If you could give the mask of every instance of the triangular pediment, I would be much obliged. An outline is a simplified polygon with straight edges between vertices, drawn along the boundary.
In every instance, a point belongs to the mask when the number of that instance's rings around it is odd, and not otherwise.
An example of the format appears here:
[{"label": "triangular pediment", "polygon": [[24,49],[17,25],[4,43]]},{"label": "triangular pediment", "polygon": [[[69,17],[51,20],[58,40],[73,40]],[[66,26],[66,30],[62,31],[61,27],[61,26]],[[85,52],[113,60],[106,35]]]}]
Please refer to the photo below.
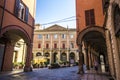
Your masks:
[{"label": "triangular pediment", "polygon": [[68,29],[63,27],[59,25],[54,24],[56,25],[54,25],[49,27],[44,30],[51,31],[63,31]]}]

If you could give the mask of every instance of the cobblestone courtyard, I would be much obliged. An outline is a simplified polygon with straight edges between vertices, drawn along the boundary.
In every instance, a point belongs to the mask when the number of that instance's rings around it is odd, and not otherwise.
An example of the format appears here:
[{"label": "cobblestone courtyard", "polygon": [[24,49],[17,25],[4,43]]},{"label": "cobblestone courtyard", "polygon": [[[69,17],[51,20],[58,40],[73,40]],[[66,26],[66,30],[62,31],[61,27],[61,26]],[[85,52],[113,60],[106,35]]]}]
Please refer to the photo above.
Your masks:
[{"label": "cobblestone courtyard", "polygon": [[10,74],[11,73],[5,73],[7,74],[3,73],[0,73],[0,80],[110,80],[108,79],[107,78],[107,77],[103,75],[99,75],[92,73],[88,73],[83,75],[77,74],[78,68],[77,66],[73,67],[69,67],[56,69],[52,69],[42,68],[33,70],[33,72],[22,72]]}]

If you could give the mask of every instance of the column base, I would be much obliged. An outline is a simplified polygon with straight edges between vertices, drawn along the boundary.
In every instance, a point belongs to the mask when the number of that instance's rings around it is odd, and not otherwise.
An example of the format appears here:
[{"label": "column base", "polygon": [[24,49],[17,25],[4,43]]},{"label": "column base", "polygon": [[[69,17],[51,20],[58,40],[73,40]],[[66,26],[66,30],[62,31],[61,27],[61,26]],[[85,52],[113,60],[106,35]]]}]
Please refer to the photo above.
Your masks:
[{"label": "column base", "polygon": [[78,74],[84,74],[84,72],[82,68],[80,68],[77,73]]},{"label": "column base", "polygon": [[24,67],[24,72],[31,72],[32,71],[32,67]]}]

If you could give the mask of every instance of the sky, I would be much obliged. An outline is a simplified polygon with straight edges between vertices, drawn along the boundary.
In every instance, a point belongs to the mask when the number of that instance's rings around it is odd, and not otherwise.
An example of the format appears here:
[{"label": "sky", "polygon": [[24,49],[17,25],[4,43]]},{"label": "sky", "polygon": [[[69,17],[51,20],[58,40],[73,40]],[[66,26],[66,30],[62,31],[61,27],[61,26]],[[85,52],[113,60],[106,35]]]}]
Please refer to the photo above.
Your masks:
[{"label": "sky", "polygon": [[[58,24],[59,25],[67,28],[68,25],[68,28],[76,28],[76,24],[75,15],[76,15],[75,10],[75,0],[37,0],[36,10],[36,14],[35,21],[36,19],[35,23],[38,24],[42,24],[42,27],[46,28],[51,26],[55,24]],[[53,22],[52,24],[50,23]],[[61,20],[63,21],[60,21]],[[56,22],[57,21],[59,22]],[[48,24],[49,23],[51,24]]]}]

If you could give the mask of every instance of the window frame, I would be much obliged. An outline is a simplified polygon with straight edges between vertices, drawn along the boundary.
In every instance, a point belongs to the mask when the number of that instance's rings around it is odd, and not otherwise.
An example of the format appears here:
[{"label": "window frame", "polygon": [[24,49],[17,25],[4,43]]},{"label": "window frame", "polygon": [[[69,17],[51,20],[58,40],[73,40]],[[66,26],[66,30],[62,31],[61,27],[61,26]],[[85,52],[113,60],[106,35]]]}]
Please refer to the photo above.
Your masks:
[{"label": "window frame", "polygon": [[91,10],[85,10],[85,18],[86,26],[95,25],[95,13],[94,9],[89,9]]},{"label": "window frame", "polygon": [[58,35],[56,34],[54,34],[54,39],[57,39],[58,37]]},{"label": "window frame", "polygon": [[28,15],[29,17],[29,8],[21,1],[23,0],[15,0],[14,11],[14,15],[18,18],[27,23],[28,21],[28,17],[29,19]]},{"label": "window frame", "polygon": [[66,37],[66,35],[64,34],[62,34],[62,39],[65,39]]},{"label": "window frame", "polygon": [[38,48],[41,48],[41,44],[39,42],[38,44]]},{"label": "window frame", "polygon": [[46,39],[49,39],[50,37],[50,35],[48,34],[46,34]]},{"label": "window frame", "polygon": [[73,39],[74,37],[74,35],[72,34],[70,34],[70,38]]},{"label": "window frame", "polygon": [[57,46],[57,43],[54,43],[54,47],[56,50]]},{"label": "window frame", "polygon": [[38,34],[38,39],[42,39],[42,35],[40,34]]},{"label": "window frame", "polygon": [[46,47],[48,50],[49,46],[49,45],[50,44],[46,43]]}]

